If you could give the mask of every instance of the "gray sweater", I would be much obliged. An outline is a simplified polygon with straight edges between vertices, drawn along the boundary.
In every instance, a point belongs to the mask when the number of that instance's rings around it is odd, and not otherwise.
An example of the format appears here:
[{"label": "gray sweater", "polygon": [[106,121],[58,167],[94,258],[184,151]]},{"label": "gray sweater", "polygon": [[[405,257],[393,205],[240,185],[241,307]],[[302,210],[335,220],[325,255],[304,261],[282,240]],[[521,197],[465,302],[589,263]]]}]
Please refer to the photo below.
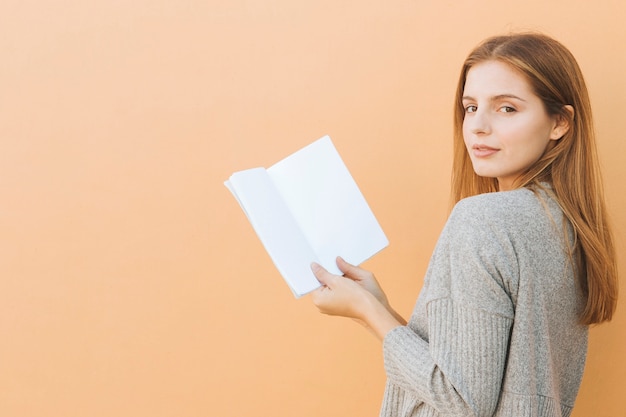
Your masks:
[{"label": "gray sweater", "polygon": [[527,188],[511,191],[484,194],[459,201],[451,214],[432,255],[423,287],[408,325],[395,328],[386,335],[383,345],[387,383],[380,415],[385,417],[408,416],[450,416],[553,417],[570,415],[581,381],[587,349],[587,328],[577,321],[584,302],[572,264],[566,250],[563,227],[567,227],[568,235],[572,242],[571,226],[564,226],[563,214],[557,203],[544,191],[539,192],[540,198]]}]

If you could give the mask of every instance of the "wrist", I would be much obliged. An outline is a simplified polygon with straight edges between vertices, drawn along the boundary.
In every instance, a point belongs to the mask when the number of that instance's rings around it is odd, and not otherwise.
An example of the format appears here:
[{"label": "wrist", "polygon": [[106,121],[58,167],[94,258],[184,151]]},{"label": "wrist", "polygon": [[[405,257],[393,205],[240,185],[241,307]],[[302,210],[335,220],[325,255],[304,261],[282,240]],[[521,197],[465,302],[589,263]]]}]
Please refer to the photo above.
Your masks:
[{"label": "wrist", "polygon": [[391,330],[396,327],[406,324],[404,320],[388,305],[384,305],[381,301],[369,293],[366,293],[362,307],[361,318],[380,340],[383,340],[386,334]]},{"label": "wrist", "polygon": [[395,310],[390,304],[386,296],[384,298],[380,300],[381,303],[398,322],[402,325],[406,325],[407,321],[398,313]]}]

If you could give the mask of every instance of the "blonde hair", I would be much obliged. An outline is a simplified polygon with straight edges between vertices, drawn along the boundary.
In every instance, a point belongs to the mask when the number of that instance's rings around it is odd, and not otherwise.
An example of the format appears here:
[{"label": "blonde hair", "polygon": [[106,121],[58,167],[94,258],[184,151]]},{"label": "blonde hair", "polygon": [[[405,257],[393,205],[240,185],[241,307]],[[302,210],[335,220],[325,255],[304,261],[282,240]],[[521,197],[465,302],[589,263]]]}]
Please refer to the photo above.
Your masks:
[{"label": "blonde hair", "polygon": [[[454,203],[469,196],[498,190],[497,178],[481,177],[475,174],[463,140],[463,121],[465,113],[462,100],[466,77],[469,70],[475,64],[489,60],[496,60],[507,64],[524,74],[543,103],[548,114],[565,118],[569,123],[569,129],[563,137],[547,148],[541,158],[516,180],[516,187],[525,187],[537,190],[542,182],[551,184],[553,193],[574,230],[576,238],[572,253],[576,260],[581,287],[586,297],[586,304],[580,318],[582,324],[600,323],[611,319],[616,307],[618,290],[617,269],[614,244],[607,218],[596,146],[589,96],[580,68],[570,51],[554,39],[541,34],[526,33],[492,37],[483,42],[470,53],[463,65],[457,88],[454,112],[454,152],[452,182],[452,198]],[[571,106],[574,111],[567,111],[567,106]]]}]

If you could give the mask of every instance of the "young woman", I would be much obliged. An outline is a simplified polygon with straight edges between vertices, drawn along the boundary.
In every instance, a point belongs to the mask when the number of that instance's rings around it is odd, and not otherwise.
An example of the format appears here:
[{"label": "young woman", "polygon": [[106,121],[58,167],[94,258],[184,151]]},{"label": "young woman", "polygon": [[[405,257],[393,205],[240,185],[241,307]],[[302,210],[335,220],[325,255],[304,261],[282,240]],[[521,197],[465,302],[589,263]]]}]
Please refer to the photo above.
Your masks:
[{"label": "young woman", "polygon": [[337,259],[344,276],[332,275],[316,264],[311,267],[324,286],[312,294],[313,301],[322,313],[357,319],[382,340],[387,383],[380,416],[472,416],[543,417],[570,416],[581,381],[586,354],[588,325],[611,320],[617,301],[617,271],[613,244],[606,215],[598,167],[589,98],[580,70],[572,54],[557,41],[540,34],[517,34],[490,38],[476,48],[466,59],[459,80],[455,104],[453,185],[451,190],[456,203],[434,250],[416,306],[408,323],[392,309],[372,273]]}]

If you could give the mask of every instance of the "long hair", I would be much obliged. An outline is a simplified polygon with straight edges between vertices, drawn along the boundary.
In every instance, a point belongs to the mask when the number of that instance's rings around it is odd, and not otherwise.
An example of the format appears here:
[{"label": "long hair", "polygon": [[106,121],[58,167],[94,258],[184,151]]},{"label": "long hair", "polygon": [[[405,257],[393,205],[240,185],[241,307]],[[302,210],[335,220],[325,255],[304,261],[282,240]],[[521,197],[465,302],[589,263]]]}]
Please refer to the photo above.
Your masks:
[{"label": "long hair", "polygon": [[[612,235],[607,218],[596,147],[590,101],[582,73],[575,59],[568,49],[555,40],[542,34],[528,33],[492,37],[486,40],[470,53],[463,65],[457,88],[454,111],[454,152],[452,182],[452,199],[454,203],[465,197],[498,190],[497,179],[482,177],[475,174],[463,138],[464,109],[462,99],[467,73],[473,65],[489,60],[495,60],[505,63],[525,75],[538,97],[542,100],[548,115],[566,118],[569,123],[569,130],[559,141],[552,141],[540,159],[516,180],[515,187],[525,187],[536,190],[542,182],[550,184],[555,197],[573,228],[575,235],[575,241],[572,254],[576,261],[581,287],[586,297],[586,304],[580,318],[582,324],[600,323],[611,319],[616,308],[618,288],[616,258]],[[574,108],[573,112],[567,111],[566,105]]]}]

